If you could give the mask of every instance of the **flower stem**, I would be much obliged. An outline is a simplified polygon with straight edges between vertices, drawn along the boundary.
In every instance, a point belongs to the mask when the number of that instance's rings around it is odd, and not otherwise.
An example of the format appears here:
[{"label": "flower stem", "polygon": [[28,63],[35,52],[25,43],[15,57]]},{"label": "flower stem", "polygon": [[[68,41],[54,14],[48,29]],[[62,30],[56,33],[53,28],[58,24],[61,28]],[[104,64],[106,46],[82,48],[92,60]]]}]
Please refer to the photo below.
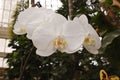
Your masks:
[{"label": "flower stem", "polygon": [[68,0],[68,2],[69,14],[70,20],[72,20],[73,16],[73,0]]},{"label": "flower stem", "polygon": [[[22,80],[23,73],[26,66],[26,65],[30,57],[30,55],[32,54],[32,51],[33,51],[34,47],[31,48],[30,51],[28,52],[29,54],[28,54],[28,56],[26,57],[26,59],[23,65],[23,63],[21,63],[21,68],[20,68],[21,70],[20,70],[20,76],[19,77],[18,80]],[[30,53],[29,53],[30,52]]]}]

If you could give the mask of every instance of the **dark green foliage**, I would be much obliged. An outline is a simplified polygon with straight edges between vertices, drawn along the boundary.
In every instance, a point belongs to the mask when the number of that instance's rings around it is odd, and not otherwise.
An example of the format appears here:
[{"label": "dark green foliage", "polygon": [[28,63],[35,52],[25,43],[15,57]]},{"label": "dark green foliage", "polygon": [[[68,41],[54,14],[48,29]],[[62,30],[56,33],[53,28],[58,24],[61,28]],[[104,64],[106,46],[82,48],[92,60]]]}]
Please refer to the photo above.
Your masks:
[{"label": "dark green foliage", "polygon": [[[101,51],[100,53],[105,53],[106,47],[109,46],[112,43],[113,44],[114,42],[113,41],[114,39],[118,37],[119,38],[118,36],[120,36],[120,29],[118,29],[112,32],[106,34],[105,37],[103,38],[103,40],[102,40],[102,46],[100,50]],[[119,45],[119,42],[118,42]],[[115,44],[117,46],[117,45]],[[119,48],[119,46],[118,47]],[[113,42],[113,43],[112,42]],[[115,48],[114,49],[115,49]]]},{"label": "dark green foliage", "polygon": [[[88,0],[73,0],[73,17],[76,17],[74,16],[81,14],[79,13],[83,14],[87,14],[86,10],[87,12],[87,8],[86,1]],[[67,18],[68,18],[69,11],[67,10],[69,10],[68,5],[68,0],[61,0],[62,4],[63,3],[65,4],[58,10],[56,11],[61,14]]]},{"label": "dark green foliage", "polygon": [[[108,21],[109,17],[108,16],[103,13],[105,12],[99,11],[97,15],[95,15],[92,19],[96,26],[98,26],[99,29],[101,33],[105,31],[106,32],[110,32],[115,30],[115,28],[113,24],[114,23],[111,23]],[[99,35],[104,36],[102,34]]]},{"label": "dark green foliage", "polygon": [[120,61],[119,63],[120,59],[120,36],[119,36],[113,40],[111,44],[107,47],[105,52],[106,54],[104,55],[110,57],[108,58],[112,64],[113,65],[119,68],[120,68]]}]

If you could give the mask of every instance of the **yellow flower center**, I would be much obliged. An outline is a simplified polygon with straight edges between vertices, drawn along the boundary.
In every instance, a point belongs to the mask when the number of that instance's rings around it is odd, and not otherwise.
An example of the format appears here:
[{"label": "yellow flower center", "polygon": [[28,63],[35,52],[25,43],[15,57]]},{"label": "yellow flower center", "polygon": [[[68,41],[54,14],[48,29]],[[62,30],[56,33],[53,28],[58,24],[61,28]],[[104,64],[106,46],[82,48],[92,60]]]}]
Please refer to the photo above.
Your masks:
[{"label": "yellow flower center", "polygon": [[20,31],[23,33],[27,32],[26,31],[25,28],[21,27]]},{"label": "yellow flower center", "polygon": [[86,43],[90,42],[90,40],[87,36],[84,41]]},{"label": "yellow flower center", "polygon": [[53,42],[54,49],[55,48],[57,48],[59,50],[64,49],[66,47],[67,43],[63,38],[60,37],[62,36],[58,36]]},{"label": "yellow flower center", "polygon": [[85,38],[84,41],[86,43],[89,45],[91,45],[96,42],[95,41],[94,39],[90,39],[89,36]]}]

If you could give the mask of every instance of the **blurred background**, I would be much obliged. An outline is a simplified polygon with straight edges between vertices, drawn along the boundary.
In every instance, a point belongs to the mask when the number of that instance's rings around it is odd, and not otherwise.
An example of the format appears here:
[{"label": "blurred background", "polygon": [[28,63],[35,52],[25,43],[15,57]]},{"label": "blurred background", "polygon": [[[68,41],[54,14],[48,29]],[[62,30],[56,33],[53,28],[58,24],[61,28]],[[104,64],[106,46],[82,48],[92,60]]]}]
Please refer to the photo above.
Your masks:
[{"label": "blurred background", "polygon": [[36,50],[35,46],[31,51],[32,44],[31,40],[27,39],[25,35],[19,36],[14,34],[12,31],[14,25],[16,20],[19,13],[30,7],[37,7],[39,8],[41,6],[54,11],[68,18],[69,13],[68,0],[0,0],[0,80],[100,80],[100,78],[99,73],[101,69],[103,69],[109,74],[106,76],[110,77],[114,75],[114,77],[120,77],[120,24],[120,0],[70,0],[72,2],[72,19],[76,16],[80,16],[81,14],[85,14],[88,18],[89,22],[97,32],[101,38],[102,44],[102,45],[99,51],[99,54],[97,55],[90,54],[87,50],[83,48],[83,50],[77,52],[71,55],[64,54],[60,54],[60,52],[58,52],[48,57],[43,57],[36,55],[35,50]]}]

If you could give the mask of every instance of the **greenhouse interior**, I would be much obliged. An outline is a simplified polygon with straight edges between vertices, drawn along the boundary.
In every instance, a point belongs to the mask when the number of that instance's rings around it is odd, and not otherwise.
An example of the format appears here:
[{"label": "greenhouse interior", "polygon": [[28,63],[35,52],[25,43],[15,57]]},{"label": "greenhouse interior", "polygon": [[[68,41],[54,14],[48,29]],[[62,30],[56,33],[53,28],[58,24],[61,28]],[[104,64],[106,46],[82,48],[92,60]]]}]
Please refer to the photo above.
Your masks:
[{"label": "greenhouse interior", "polygon": [[0,80],[120,80],[120,0],[0,0]]}]

